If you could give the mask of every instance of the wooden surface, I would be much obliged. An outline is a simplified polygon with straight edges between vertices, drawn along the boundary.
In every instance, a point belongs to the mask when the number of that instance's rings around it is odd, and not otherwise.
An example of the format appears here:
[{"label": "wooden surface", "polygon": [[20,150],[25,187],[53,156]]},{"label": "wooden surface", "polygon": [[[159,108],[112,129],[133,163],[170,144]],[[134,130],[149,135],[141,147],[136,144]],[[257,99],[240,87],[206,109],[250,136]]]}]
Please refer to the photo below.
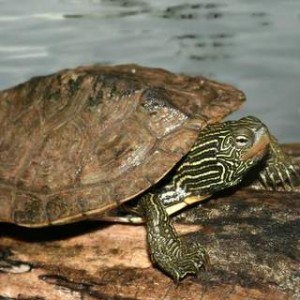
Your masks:
[{"label": "wooden surface", "polygon": [[[144,227],[96,222],[83,222],[64,226],[40,229],[28,229],[6,224],[0,224],[0,299],[170,299],[199,299],[203,300],[242,299],[261,300],[270,299],[300,299],[300,187],[294,192],[253,190],[248,188],[241,188],[229,191],[209,201],[184,212],[176,218],[177,230],[190,242],[197,240],[205,244],[210,255],[211,265],[209,270],[201,272],[198,278],[188,277],[177,285],[172,280],[152,266],[147,254]],[[300,144],[287,146],[287,151],[300,163]]]}]

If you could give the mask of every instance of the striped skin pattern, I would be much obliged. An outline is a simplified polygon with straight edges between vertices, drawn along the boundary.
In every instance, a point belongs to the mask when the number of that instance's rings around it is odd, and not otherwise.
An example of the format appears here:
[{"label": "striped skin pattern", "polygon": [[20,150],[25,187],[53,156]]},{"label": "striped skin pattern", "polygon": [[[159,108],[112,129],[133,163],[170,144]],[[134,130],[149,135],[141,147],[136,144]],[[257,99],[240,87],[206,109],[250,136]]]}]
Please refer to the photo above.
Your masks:
[{"label": "striped skin pattern", "polygon": [[[269,156],[267,168],[275,168],[279,166],[278,162],[285,166],[284,157],[279,145],[274,152],[274,139],[269,133],[265,125],[258,119],[254,117],[247,117],[236,121],[232,121],[211,125],[202,131],[193,147],[176,171],[170,183],[156,193],[148,193],[142,198],[140,203],[146,222],[149,249],[153,262],[177,282],[188,274],[197,274],[199,270],[209,263],[209,259],[204,247],[198,243],[186,244],[180,239],[170,221],[167,208],[192,196],[199,195],[204,195],[208,197],[217,191],[230,187],[241,181],[245,173],[254,165],[267,155]],[[289,171],[289,160],[285,169]],[[282,173],[282,166],[276,173]],[[269,164],[276,162],[275,167]]]},{"label": "striped skin pattern", "polygon": [[169,217],[165,208],[160,202],[160,200],[153,194],[149,194],[143,198],[140,204],[144,210],[144,216],[147,221],[146,223],[147,227],[147,237],[150,255],[153,262],[160,267],[160,269],[173,278],[176,283],[182,278],[191,273],[196,274],[204,267],[209,264],[209,258],[203,246],[199,243],[187,244],[182,242],[182,241],[178,236],[173,226],[169,221]]},{"label": "striped skin pattern", "polygon": [[210,195],[216,192],[235,185],[241,181],[245,173],[262,158],[268,149],[267,144],[262,153],[258,153],[245,160],[241,158],[251,149],[255,149],[256,145],[260,140],[263,135],[267,141],[264,143],[269,143],[269,135],[266,127],[261,121],[254,117],[247,117],[237,121],[228,121],[223,123],[211,125],[201,132],[196,142],[176,172],[170,183],[160,192],[159,198],[167,206],[171,204],[182,200],[191,195]]}]

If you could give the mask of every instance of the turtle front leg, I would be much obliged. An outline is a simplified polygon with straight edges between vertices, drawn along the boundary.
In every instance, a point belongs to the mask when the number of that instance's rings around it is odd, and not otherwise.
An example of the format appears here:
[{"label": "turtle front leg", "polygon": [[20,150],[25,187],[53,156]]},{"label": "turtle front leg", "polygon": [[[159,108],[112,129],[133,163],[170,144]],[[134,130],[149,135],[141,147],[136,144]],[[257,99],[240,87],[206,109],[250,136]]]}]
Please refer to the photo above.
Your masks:
[{"label": "turtle front leg", "polygon": [[163,205],[155,194],[148,194],[142,198],[140,203],[146,223],[147,231],[147,240],[152,261],[159,266],[159,268],[169,275],[177,282],[188,274],[197,274],[205,265],[209,263],[209,258],[204,248],[199,243],[187,244],[182,241],[178,236]]},{"label": "turtle front leg", "polygon": [[281,184],[285,190],[289,189],[294,190],[295,179],[299,181],[300,177],[295,167],[290,158],[286,155],[277,141],[274,136],[270,136],[270,147],[268,156],[266,162],[266,167],[261,171],[260,176],[261,181],[265,187],[270,186],[275,190],[277,184]]}]

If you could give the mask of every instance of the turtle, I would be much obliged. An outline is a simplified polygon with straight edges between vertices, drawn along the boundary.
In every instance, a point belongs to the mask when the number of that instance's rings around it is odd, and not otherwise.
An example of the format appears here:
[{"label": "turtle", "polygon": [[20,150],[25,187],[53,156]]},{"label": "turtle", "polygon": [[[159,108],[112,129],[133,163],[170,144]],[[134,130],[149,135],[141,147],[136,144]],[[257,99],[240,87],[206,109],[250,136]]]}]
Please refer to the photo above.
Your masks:
[{"label": "turtle", "polygon": [[[139,66],[135,64],[119,65],[105,65],[97,64],[62,70],[50,75],[35,77],[26,82],[0,92],[0,221],[27,227],[39,227],[63,224],[96,217],[114,221],[145,222],[150,256],[154,264],[177,282],[187,275],[198,274],[210,262],[204,246],[198,243],[187,244],[177,234],[170,220],[170,216],[187,206],[209,198],[216,193],[240,183],[247,172],[260,162],[264,162],[264,166],[258,175],[265,185],[281,184],[292,189],[296,169],[289,158],[283,151],[264,123],[251,115],[234,121],[220,121],[246,101],[244,93],[230,85],[219,83],[201,76],[190,76],[173,73],[163,69]],[[109,213],[117,207],[123,207],[127,213],[120,216]],[[136,199],[136,207],[126,208],[127,201]]]}]

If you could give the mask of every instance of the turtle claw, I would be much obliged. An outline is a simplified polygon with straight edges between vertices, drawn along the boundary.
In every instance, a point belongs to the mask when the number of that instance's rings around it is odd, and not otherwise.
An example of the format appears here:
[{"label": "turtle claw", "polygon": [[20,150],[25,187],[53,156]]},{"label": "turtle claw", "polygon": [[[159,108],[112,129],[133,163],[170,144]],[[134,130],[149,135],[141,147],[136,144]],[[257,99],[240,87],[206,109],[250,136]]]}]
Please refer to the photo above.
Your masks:
[{"label": "turtle claw", "polygon": [[293,181],[292,174],[294,173],[291,173],[289,169],[294,170],[293,165],[292,167],[291,165],[292,169],[291,168],[289,168],[285,170],[286,179],[285,182],[290,186],[291,190],[295,190],[295,187]]},{"label": "turtle claw", "polygon": [[264,189],[268,190],[269,187],[267,179],[265,173],[261,172],[259,175],[259,180]]},{"label": "turtle claw", "polygon": [[275,174],[274,170],[271,170],[267,169],[267,171],[266,169],[267,175],[269,179],[269,181],[271,185],[272,190],[276,190],[276,187],[277,183],[275,178]]},{"label": "turtle claw", "polygon": [[[300,180],[300,174],[299,173],[294,166],[295,165],[290,165],[288,169],[290,170],[293,175],[294,176],[298,179],[296,180]],[[299,167],[300,169],[300,166]]]},{"label": "turtle claw", "polygon": [[286,190],[295,191],[296,187],[295,186],[295,182],[298,182],[300,178],[300,177],[295,167],[291,164],[287,165],[283,165],[281,169],[277,170],[277,173],[280,179],[281,184],[285,187],[286,187]]}]

